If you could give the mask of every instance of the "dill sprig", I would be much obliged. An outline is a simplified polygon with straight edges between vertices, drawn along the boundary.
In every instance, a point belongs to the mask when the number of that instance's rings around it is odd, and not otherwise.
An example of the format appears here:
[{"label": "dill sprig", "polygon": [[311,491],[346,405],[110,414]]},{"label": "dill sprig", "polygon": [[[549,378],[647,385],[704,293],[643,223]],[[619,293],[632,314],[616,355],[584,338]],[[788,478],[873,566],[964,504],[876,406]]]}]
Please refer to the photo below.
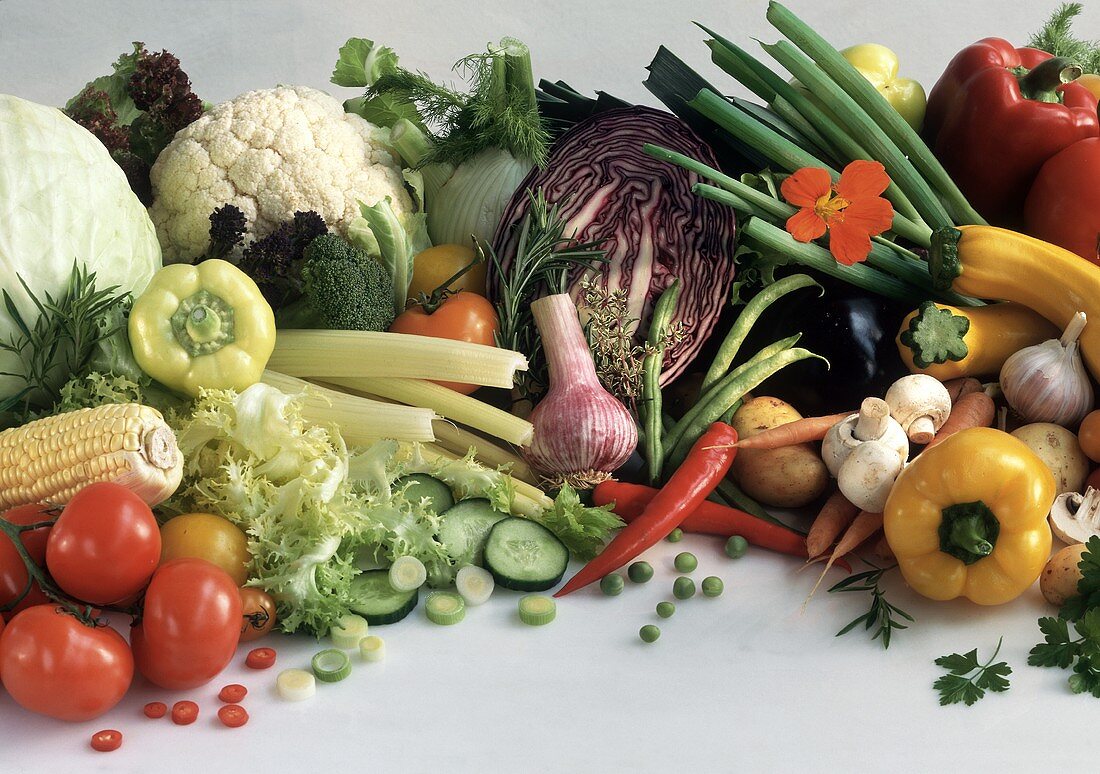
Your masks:
[{"label": "dill sprig", "polygon": [[872,570],[852,575],[830,588],[828,592],[868,592],[872,596],[868,612],[856,618],[839,631],[836,636],[841,636],[851,631],[862,623],[866,631],[874,630],[871,640],[880,639],[884,649],[889,647],[892,631],[909,628],[896,620],[894,615],[911,622],[915,621],[912,616],[888,602],[885,597],[885,592],[880,586],[880,582],[887,571],[892,568],[880,568],[872,566]]},{"label": "dill sprig", "polygon": [[1053,55],[1066,57],[1078,63],[1086,73],[1100,73],[1100,41],[1080,39],[1073,34],[1072,27],[1073,21],[1083,10],[1082,3],[1063,3],[1051,16],[1040,30],[1031,36],[1027,45],[1047,52]]}]

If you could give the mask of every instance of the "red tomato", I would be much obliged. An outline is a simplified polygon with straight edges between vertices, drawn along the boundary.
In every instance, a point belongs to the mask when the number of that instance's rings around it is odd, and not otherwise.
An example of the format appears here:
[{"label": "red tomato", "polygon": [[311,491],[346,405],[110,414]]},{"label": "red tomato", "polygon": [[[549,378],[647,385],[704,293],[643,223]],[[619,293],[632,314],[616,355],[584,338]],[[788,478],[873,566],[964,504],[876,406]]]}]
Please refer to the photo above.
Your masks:
[{"label": "red tomato", "polygon": [[1090,474],[1086,480],[1086,488],[1089,487],[1100,489],[1100,468],[1095,468]]},{"label": "red tomato", "polygon": [[[433,312],[429,314],[420,305],[409,308],[397,317],[388,330],[394,332],[450,339],[495,346],[495,334],[499,326],[498,318],[492,303],[482,296],[469,292],[460,292],[449,297]],[[477,385],[442,382],[435,382],[464,394],[468,394],[478,389]]]},{"label": "red tomato", "polygon": [[199,713],[198,705],[192,701],[180,701],[173,704],[171,717],[174,724],[181,725],[189,725],[197,720]]},{"label": "red tomato", "polygon": [[239,684],[230,684],[223,687],[218,695],[219,700],[228,704],[235,704],[240,702],[247,694],[247,688]]},{"label": "red tomato", "polygon": [[202,559],[182,558],[166,562],[157,569],[146,591],[142,622],[131,630],[131,642],[138,671],[157,686],[172,690],[185,690],[206,684],[220,673],[232,659],[238,642],[242,612],[238,589],[233,580],[224,570]]},{"label": "red tomato", "polygon": [[240,642],[247,642],[256,640],[270,632],[276,623],[276,612],[275,603],[271,596],[261,589],[250,587],[242,587],[239,592],[242,600],[242,622],[240,632]]},{"label": "red tomato", "polygon": [[246,657],[246,666],[250,668],[259,670],[269,668],[274,665],[277,657],[276,651],[271,648],[262,647],[251,650]]},{"label": "red tomato", "polygon": [[46,553],[46,563],[54,580],[68,595],[93,604],[115,604],[140,592],[148,582],[160,559],[161,539],[157,523],[148,505],[129,489],[113,482],[100,482],[84,487],[67,504],[50,533]]},{"label": "red tomato", "polygon": [[62,720],[83,721],[100,716],[119,702],[131,684],[134,668],[134,660],[124,638],[107,626],[89,627],[55,605],[39,605],[22,611],[12,619],[0,637],[0,677],[11,696],[25,709]]},{"label": "red tomato", "polygon": [[1043,165],[1028,194],[1025,206],[1027,233],[1067,249],[1094,263],[1100,263],[1100,187],[1096,184],[1100,176],[1100,138],[1093,137],[1081,140],[1067,147],[1047,160]]},{"label": "red tomato", "polygon": [[90,744],[93,750],[100,752],[108,752],[116,750],[120,748],[122,743],[122,733],[116,730],[103,730],[92,735]]},{"label": "red tomato", "polygon": [[158,719],[164,717],[167,712],[167,705],[163,702],[150,702],[145,705],[143,709],[145,716],[151,719]]},{"label": "red tomato", "polygon": [[230,728],[235,728],[243,726],[248,722],[249,718],[247,711],[241,706],[234,704],[230,704],[220,708],[218,712],[219,720],[226,726]]},{"label": "red tomato", "polygon": [[[0,533],[0,607],[9,604],[21,594],[26,587],[28,576],[25,563],[13,544],[4,533]],[[22,526],[50,520],[54,517],[41,505],[25,505],[10,509],[0,517],[9,523]],[[30,556],[40,567],[44,567],[47,541],[50,529],[47,527],[21,534],[21,539]],[[50,602],[36,581],[22,601],[11,610],[3,614],[5,619],[9,619],[20,611],[32,606]]]}]

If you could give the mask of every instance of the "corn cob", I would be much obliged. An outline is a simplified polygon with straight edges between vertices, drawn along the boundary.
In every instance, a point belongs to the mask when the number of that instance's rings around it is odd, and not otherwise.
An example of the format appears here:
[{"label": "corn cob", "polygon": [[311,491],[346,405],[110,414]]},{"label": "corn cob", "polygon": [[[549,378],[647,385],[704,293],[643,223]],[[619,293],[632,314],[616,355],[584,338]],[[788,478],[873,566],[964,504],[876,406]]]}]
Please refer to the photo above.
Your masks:
[{"label": "corn cob", "polygon": [[183,461],[174,433],[157,410],[139,404],[129,403],[87,408],[37,420],[19,427],[0,432],[0,509],[41,502],[64,504],[83,487],[94,482],[111,481],[129,488],[151,506],[166,500],[181,483]]}]

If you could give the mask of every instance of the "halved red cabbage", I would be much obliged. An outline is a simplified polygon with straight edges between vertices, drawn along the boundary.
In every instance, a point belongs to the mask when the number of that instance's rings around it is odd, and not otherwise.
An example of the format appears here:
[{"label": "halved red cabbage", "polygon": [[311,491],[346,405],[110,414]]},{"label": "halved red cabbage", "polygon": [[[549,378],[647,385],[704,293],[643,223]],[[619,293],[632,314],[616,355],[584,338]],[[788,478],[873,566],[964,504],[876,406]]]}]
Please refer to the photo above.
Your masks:
[{"label": "halved red cabbage", "polygon": [[[534,169],[522,182],[506,208],[495,235],[493,248],[506,268],[515,255],[520,224],[529,206],[527,191],[542,188],[548,201],[559,204],[579,242],[601,241],[610,261],[601,268],[604,285],[613,291],[622,288],[628,291],[630,316],[642,321],[634,326],[636,337],[645,337],[652,307],[660,293],[677,277],[683,285],[676,319],[684,322],[685,338],[665,353],[662,385],[680,375],[697,355],[729,299],[734,272],[736,225],[732,210],[692,194],[691,188],[699,176],[644,154],[641,148],[649,142],[680,152],[716,167],[713,153],[683,121],[671,114],[641,106],[601,113],[572,127],[552,147],[546,169]],[[571,294],[579,297],[581,272],[572,277]]]}]

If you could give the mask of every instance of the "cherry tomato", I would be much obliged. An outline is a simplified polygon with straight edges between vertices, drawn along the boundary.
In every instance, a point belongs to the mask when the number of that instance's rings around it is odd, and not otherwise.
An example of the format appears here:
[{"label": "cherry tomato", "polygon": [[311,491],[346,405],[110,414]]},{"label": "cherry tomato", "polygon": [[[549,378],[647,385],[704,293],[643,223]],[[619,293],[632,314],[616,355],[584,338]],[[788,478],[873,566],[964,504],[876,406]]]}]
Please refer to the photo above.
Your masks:
[{"label": "cherry tomato", "polygon": [[228,704],[236,704],[243,700],[248,692],[245,686],[238,684],[230,684],[223,687],[218,695],[219,700]]},{"label": "cherry tomato", "polygon": [[245,587],[240,589],[243,619],[240,631],[240,642],[247,642],[256,640],[270,632],[276,623],[276,610],[274,601],[270,595],[260,589],[251,587]]},{"label": "cherry tomato", "polygon": [[46,562],[54,581],[69,595],[92,604],[111,605],[139,593],[148,582],[160,559],[161,541],[157,523],[148,505],[126,487],[110,482],[99,482],[82,488],[67,504],[51,530],[47,544]]},{"label": "cherry tomato", "polygon": [[274,665],[277,657],[276,651],[271,648],[262,647],[251,650],[246,657],[246,666],[250,668],[259,670],[269,668]]},{"label": "cherry tomato", "polygon": [[464,245],[450,244],[442,244],[423,250],[414,257],[414,269],[408,292],[409,299],[417,299],[422,292],[427,297],[446,283],[451,292],[464,291],[484,295],[486,291],[487,266],[485,261],[478,263],[456,280],[448,283],[448,280],[475,260],[476,255],[473,249]]},{"label": "cherry tomato", "polygon": [[[495,346],[495,334],[499,326],[497,314],[491,302],[476,293],[461,292],[446,298],[435,311],[429,314],[420,306],[411,307],[398,316],[388,330],[394,332],[435,337]],[[477,385],[442,382],[435,382],[467,395],[477,389]]]},{"label": "cherry tomato", "polygon": [[1082,421],[1078,431],[1078,440],[1082,450],[1088,458],[1095,462],[1100,462],[1100,410],[1091,411]]},{"label": "cherry tomato", "polygon": [[133,657],[123,638],[110,627],[86,625],[56,605],[39,605],[20,612],[9,622],[0,638],[0,677],[12,698],[26,709],[61,720],[82,721],[100,716],[119,702],[131,684],[134,668]]},{"label": "cherry tomato", "polygon": [[171,690],[185,690],[206,684],[220,673],[232,659],[238,642],[241,617],[241,598],[232,579],[220,568],[202,559],[184,558],[167,562],[156,570],[146,592],[142,622],[131,629],[131,645],[138,670],[155,685]]},{"label": "cherry tomato", "polygon": [[246,724],[249,720],[249,716],[246,710],[242,707],[236,704],[229,704],[220,708],[218,712],[218,716],[222,724],[230,728],[237,728]]},{"label": "cherry tomato", "polygon": [[220,567],[230,575],[239,587],[247,581],[247,565],[251,561],[246,534],[226,518],[208,513],[187,513],[172,518],[161,527],[161,563],[177,558],[190,557],[204,559]]},{"label": "cherry tomato", "polygon": [[[27,585],[28,575],[25,563],[6,534],[0,532],[0,607],[6,606],[22,594]],[[9,523],[22,526],[50,520],[54,517],[41,505],[25,505],[10,509],[0,517]],[[44,528],[22,533],[21,540],[32,559],[41,567],[45,566],[46,545],[50,528]],[[29,592],[11,611],[4,612],[3,617],[9,619],[20,611],[32,606],[49,602],[38,583],[34,582]]]},{"label": "cherry tomato", "polygon": [[163,718],[167,712],[167,705],[163,702],[150,702],[145,705],[143,709],[145,716],[151,719],[156,719]]},{"label": "cherry tomato", "polygon": [[188,725],[193,723],[197,720],[199,713],[199,707],[194,701],[178,701],[172,706],[171,715],[173,723],[180,725]]},{"label": "cherry tomato", "polygon": [[121,747],[123,738],[121,732],[114,730],[103,730],[97,732],[92,735],[90,744],[93,750],[100,752],[108,752],[116,750]]}]

